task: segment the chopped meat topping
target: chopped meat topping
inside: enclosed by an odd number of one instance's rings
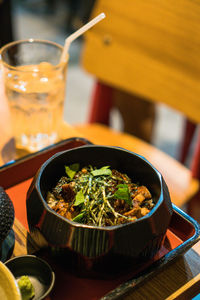
[[[131,181],[127,174],[124,174],[114,169],[111,170],[109,166],[105,166],[98,169],[90,165],[79,169],[78,164],[73,164],[70,166],[65,166],[65,171],[67,176],[62,176],[59,180],[54,188],[47,194],[47,202],[50,207],[60,215],[73,221],[89,225],[102,226],[110,226],[132,222],[148,214],[155,205],[150,192],[147,187]]]
[[[67,202],[69,202],[73,200],[75,196],[75,193],[73,189],[72,185],[68,184],[64,184],[63,186],[62,184],[62,192],[61,192],[63,199]]]

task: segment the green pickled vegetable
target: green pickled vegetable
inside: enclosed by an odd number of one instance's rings
[[[22,299],[23,300],[28,300],[32,299],[35,295],[35,293],[34,288],[28,276],[24,275],[23,276],[22,275],[18,281],[18,285],[21,293]]]

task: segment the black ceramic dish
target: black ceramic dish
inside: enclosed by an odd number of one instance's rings
[[[4,191],[3,187],[0,186],[0,260],[4,261],[5,259],[9,257],[12,253],[14,245],[14,237],[12,233],[12,228],[14,221],[15,213],[13,204],[7,193]]]
[[[159,249],[161,245],[171,218],[173,210],[167,186],[161,174],[145,159],[139,155],[121,148],[115,147],[99,146],[90,145],[58,153],[44,163],[36,175],[27,194],[27,215],[30,231],[33,232],[38,229],[45,238],[50,246],[60,250],[64,255],[63,262],[69,263],[78,275],[92,276],[95,274],[115,273],[122,269],[144,260],[152,258]],[[59,215],[49,208],[45,200],[47,193],[64,173],[64,165],[68,165],[74,163],[79,163],[82,167],[89,164],[97,167],[101,167],[107,165],[123,173],[127,173],[133,182],[138,182],[146,186],[150,191],[156,204],[150,213],[134,222],[116,226],[102,227],[89,226],[73,222]]]
[[[47,262],[42,259],[32,255],[27,255],[23,256],[19,256],[11,259],[6,262],[5,264],[12,273],[16,279],[17,281],[22,275],[27,275],[31,281],[34,287],[35,293],[33,300],[40,300],[45,298],[51,291],[54,285],[55,280],[55,276],[50,266]]]

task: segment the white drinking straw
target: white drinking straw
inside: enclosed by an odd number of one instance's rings
[[[65,39],[65,42],[63,51],[61,57],[60,62],[64,62],[66,58],[71,42],[73,41],[85,32],[96,24],[100,21],[105,18],[105,14],[103,13],[100,14],[89,22],[75,32]]]

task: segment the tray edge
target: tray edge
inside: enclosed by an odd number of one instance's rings
[[[138,274],[138,277],[136,278],[131,279],[121,284],[117,287],[102,297],[101,296],[100,300],[114,300],[118,299],[137,287],[148,279],[152,277],[153,275],[171,262],[180,255],[184,254],[187,251],[195,244],[200,240],[200,224],[186,213],[176,206],[177,205],[172,204],[173,208],[173,210],[183,218],[187,220],[193,226],[195,231],[194,235],[177,247],[171,251],[155,262],[145,270]]]

